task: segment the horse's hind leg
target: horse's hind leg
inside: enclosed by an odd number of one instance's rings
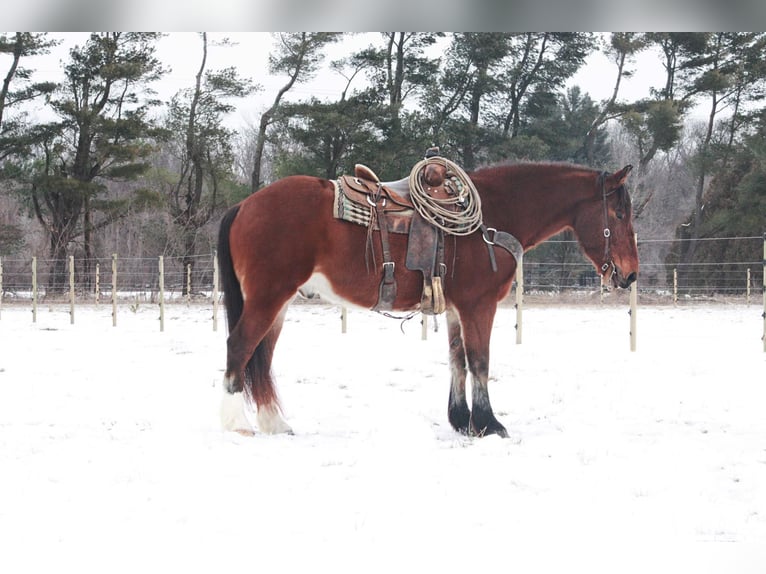
[[[238,432],[242,434],[253,435],[253,430],[246,414],[246,394],[257,405],[257,420],[259,429],[263,432],[271,434],[292,431],[286,422],[282,419],[271,369],[271,363],[275,346],[281,330],[287,306],[276,312],[268,312],[265,307],[260,307],[259,312],[249,311],[246,303],[242,316],[230,333],[227,343],[227,366],[224,382],[224,395],[221,406],[221,421],[224,429]]]
[[[455,312],[449,308],[446,314],[448,330],[450,367],[451,373],[451,383],[449,396],[448,415],[449,422],[455,430],[465,434],[469,434],[470,411],[467,403],[465,386],[467,374],[465,350],[462,337],[460,321]]]
[[[268,384],[274,391],[274,395],[271,401],[266,401],[262,404],[258,404],[257,413],[257,423],[260,431],[269,434],[287,433],[292,435],[292,428],[282,419],[281,411],[276,393],[276,389],[271,370],[272,360],[277,341],[281,332],[288,306],[284,306],[271,327],[259,346],[261,350],[261,366],[262,376],[268,379]]]

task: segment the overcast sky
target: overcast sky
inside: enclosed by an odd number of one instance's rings
[[[237,32],[233,33],[208,33],[209,43],[228,36],[236,45],[228,47],[210,46],[208,52],[208,69],[218,69],[234,65],[242,77],[249,77],[262,88],[258,93],[237,103],[237,110],[227,122],[233,129],[248,123],[257,124],[263,110],[270,105],[279,89],[286,81],[286,77],[269,75],[267,67],[268,55],[272,48],[273,36],[267,32]],[[181,89],[192,87],[200,63],[202,44],[197,32],[172,32],[159,41],[157,55],[161,62],[172,70],[154,86],[162,100],[166,101]],[[304,99],[313,95],[321,99],[337,99],[345,86],[346,80],[326,66],[333,60],[378,41],[378,33],[360,33],[347,38],[341,43],[327,46],[325,66],[312,81],[294,87],[289,94],[289,99]],[[609,97],[614,87],[616,68],[602,53],[594,53],[576,76],[570,81],[570,85],[577,84],[596,101]],[[641,55],[633,66],[636,75],[623,81],[620,92],[621,99],[632,100],[648,96],[650,87],[658,87],[663,81],[662,63],[656,54],[646,53]],[[29,59],[26,65],[36,71],[35,80],[62,80],[62,63],[67,61],[69,48],[86,42],[89,33],[51,33],[52,37],[64,40],[50,55]],[[357,78],[355,86],[361,87],[365,79]],[[37,114],[45,114],[44,109],[39,105]]]

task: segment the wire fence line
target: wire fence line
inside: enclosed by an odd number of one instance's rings
[[[2,278],[2,294],[8,301],[31,298],[36,285],[38,298],[52,300],[68,298],[73,289],[78,300],[92,299],[97,302],[115,295],[120,300],[158,301],[162,279],[165,301],[199,300],[212,297],[216,260],[215,253],[190,257],[177,257],[123,258],[116,254],[109,258],[94,258],[89,262],[87,275],[83,271],[82,260],[69,259],[63,262],[38,257],[10,258],[0,258],[0,271]],[[52,275],[57,267],[67,269],[67,281],[54,282]],[[160,274],[160,260],[163,268]]]
[[[117,254],[88,261],[71,257],[64,262],[30,256],[0,258],[0,297],[5,304],[37,297],[40,301],[65,301],[74,298],[79,302],[100,302],[112,299],[123,302],[178,302],[211,301],[215,290],[217,258],[214,253],[193,256],[121,257]],[[638,284],[638,295],[653,301],[707,299],[719,297],[735,297],[756,298],[763,293],[766,262],[766,238],[754,237],[705,238],[704,241],[724,241],[733,246],[725,260],[700,260],[692,262],[674,262],[671,255],[665,257],[665,262],[645,262],[641,252],[649,245],[662,244],[670,252],[679,240],[638,239],[639,254],[642,261]],[[524,292],[528,294],[583,296],[601,292],[601,278],[592,265],[575,247],[577,241],[549,240],[555,249],[543,258],[535,257],[535,251],[530,252],[524,259]],[[66,281],[54,280],[53,274],[66,269]],[[759,252],[761,243],[765,251],[763,259],[757,259],[752,255]]]

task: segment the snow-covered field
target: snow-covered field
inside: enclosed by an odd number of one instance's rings
[[[112,327],[110,306],[79,308],[71,326],[67,307],[41,308],[35,325],[28,307],[3,307],[0,319],[0,573],[31,572],[465,572],[490,567],[495,572],[721,573],[766,572],[766,354],[762,350],[762,309],[755,305],[638,308],[638,351],[630,352],[627,307],[542,306],[525,309],[523,345],[515,345],[515,312],[509,307],[499,311],[493,335],[490,392],[495,412],[514,438],[470,438],[453,433],[446,419],[448,380],[446,328],[421,341],[419,317],[404,324],[364,311],[350,311],[347,334],[342,334],[338,307],[298,304],[291,306],[274,363],[285,414],[296,435],[244,437],[219,431],[218,410],[225,355],[225,322],[213,333],[210,307],[169,305],[164,332],[160,332],[157,306],[121,307],[117,327]]]

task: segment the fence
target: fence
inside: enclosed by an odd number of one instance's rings
[[[160,302],[160,282],[159,257],[141,258],[125,258],[117,254],[113,257],[94,259],[86,263],[81,260],[58,262],[38,257],[14,258],[0,257],[0,290],[6,303],[32,299],[35,278],[38,298],[42,300],[69,300],[72,290],[77,301],[103,302],[112,297],[115,289],[118,301]],[[700,261],[690,263],[658,262],[657,257],[646,257],[649,250],[670,252],[675,242],[670,241],[639,238],[638,244],[641,263],[638,297],[653,302],[663,302],[732,297],[757,298],[763,288],[763,261],[756,257]],[[524,264],[524,281],[527,294],[591,296],[600,291],[600,277],[589,262],[575,249],[571,249],[557,260],[555,255],[544,258],[535,257],[536,250],[526,254]],[[164,301],[169,302],[189,302],[211,298],[216,268],[213,253],[192,257],[163,257]],[[740,251],[756,252],[764,241],[762,237],[718,238],[703,240],[736,243]],[[545,243],[566,247],[577,246],[575,241],[554,240]],[[55,268],[66,270],[64,276],[55,281],[52,275]],[[112,284],[112,266],[116,263],[116,284]]]
[[[3,304],[31,304],[33,321],[37,319],[38,302],[55,303],[69,303],[71,322],[74,323],[76,303],[112,304],[113,325],[117,324],[117,304],[139,305],[146,302],[160,305],[160,329],[164,330],[164,308],[166,303],[179,302],[188,303],[206,301],[213,305],[213,329],[217,331],[220,297],[218,291],[218,267],[216,255],[180,258],[169,257],[120,259],[116,253],[109,260],[95,259],[78,268],[76,260],[70,256],[65,262],[41,259],[33,256],[29,259],[0,259],[0,314]],[[89,273],[83,273],[82,268],[88,269]],[[59,272],[66,269],[65,277]],[[59,271],[55,278],[53,269]]]
[[[766,244],[766,237],[754,237],[716,238],[696,240],[702,242],[718,242],[729,246],[725,251],[733,252],[732,256],[722,259],[704,259],[688,263],[671,260],[679,258],[673,251],[682,241],[637,238],[641,267],[639,278],[638,295],[645,302],[673,302],[733,298],[744,298],[748,303],[756,299],[763,290],[764,263],[759,254]],[[591,295],[600,291],[600,277],[589,262],[575,249],[577,241],[554,240],[546,243],[560,246],[559,251],[564,254],[559,260],[554,260],[549,253],[545,260],[537,260],[534,250],[524,257],[524,277],[527,294],[568,294],[576,296]]]
[[[122,258],[115,254],[109,259],[53,261],[35,257],[21,258],[0,258],[0,314],[4,305],[19,303],[32,305],[35,320],[37,302],[68,302],[73,323],[76,303],[112,304],[113,308],[113,324],[117,322],[117,306],[121,303],[137,304],[148,302],[160,305],[160,328],[164,329],[164,307],[166,303],[207,302],[213,306],[213,328],[217,330],[219,297],[216,254],[186,257]],[[638,239],[641,268],[638,287],[631,295],[640,303],[681,303],[735,298],[749,304],[762,297],[764,302],[764,329],[766,333],[766,235],[759,237],[713,238],[702,241],[726,242],[726,248],[717,251],[732,254],[725,261],[699,260],[692,263],[672,262],[678,241]],[[599,275],[575,247],[576,241],[551,240],[545,257],[535,257],[537,250],[526,254],[523,269],[523,290],[525,297],[549,300],[573,299],[605,302]],[[517,342],[521,342],[521,290],[516,289],[517,327]],[[763,258],[759,260],[752,255],[763,248]],[[342,311],[342,326],[346,330],[346,313]],[[633,316],[631,330],[636,330]],[[424,337],[427,323],[423,321]]]

